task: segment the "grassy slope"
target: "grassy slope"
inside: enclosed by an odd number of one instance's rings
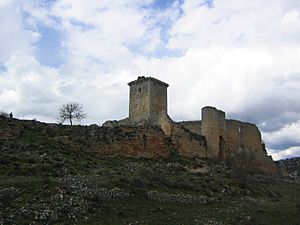
[[[78,128],[72,128],[65,126],[56,129],[54,133],[44,132],[46,125],[35,125],[23,130],[18,139],[0,142],[0,224],[149,224],[157,225],[162,224],[273,224],[299,224],[300,218],[300,184],[296,182],[253,175],[245,176],[221,163],[212,160],[179,158],[175,156],[169,160],[159,160],[112,158],[103,158],[86,151],[81,139],[75,139]],[[57,136],[64,137],[72,132],[71,143],[60,142]],[[152,199],[147,193],[154,190],[163,195],[156,200]],[[191,201],[185,196],[202,197],[206,200]],[[166,199],[162,196],[166,194],[175,194]]]

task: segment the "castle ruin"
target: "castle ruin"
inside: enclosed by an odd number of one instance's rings
[[[108,121],[103,124],[104,127],[129,126],[159,126],[167,138],[168,137],[181,155],[194,157],[192,156],[211,158],[218,158],[225,159],[241,152],[250,155],[255,159],[256,166],[267,170],[274,165],[272,159],[267,154],[261,139],[261,133],[255,124],[234,120],[226,119],[226,113],[211,106],[202,107],[201,114],[202,120],[192,121],[175,122],[168,116],[167,97],[167,89],[169,85],[159,80],[152,77],[146,77],[142,76],[128,84],[130,88],[129,111],[129,117],[125,119],[117,121]],[[147,136],[144,133],[143,137]]]

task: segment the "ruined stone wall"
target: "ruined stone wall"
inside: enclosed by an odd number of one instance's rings
[[[228,148],[229,152],[233,152],[237,150],[237,149],[241,147],[244,148],[249,149],[256,152],[262,152],[262,145],[261,136],[260,132],[256,126],[256,125],[239,121],[235,120],[227,120],[226,124],[227,130],[227,140]]]
[[[173,128],[173,132],[171,136],[171,139],[175,150],[176,148],[180,156],[181,155],[191,157],[193,157],[213,158],[213,156],[209,153],[208,152],[206,146],[206,141],[205,137],[189,131],[188,129],[183,129],[181,125],[174,124]]]
[[[267,153],[251,151],[253,150],[239,148],[238,150],[237,150],[233,153],[231,153],[228,159],[235,167],[236,168],[242,172],[255,172],[271,174],[276,175],[274,174],[279,174],[279,169],[276,165],[271,156],[267,156],[266,154]]]
[[[173,132],[174,124],[173,120],[169,117],[169,115],[162,111],[160,114],[158,122],[158,126],[160,126],[160,127],[164,132],[166,136],[171,136]]]
[[[97,132],[92,139],[93,144],[91,146],[90,150],[96,152],[101,155],[114,156],[134,157],[137,158],[141,157],[146,158],[167,158],[170,154],[170,147],[171,143],[169,143],[161,129],[157,127],[150,126],[128,127],[123,126],[121,127],[115,127],[107,129],[99,128],[95,131]]]
[[[166,135],[164,131],[158,126],[142,125],[144,126],[123,126],[101,127],[96,125],[86,126],[69,126],[54,124],[49,124],[31,121],[23,121],[6,119],[4,120],[0,119],[0,140],[14,140],[20,138],[21,133],[31,132],[39,138],[44,135],[49,142],[57,143],[69,146],[71,148],[77,148],[86,151],[96,152],[100,155],[107,156],[116,156],[141,158],[165,158],[170,157],[170,154],[175,152],[180,155],[191,157],[206,157],[206,144],[205,137],[192,133],[187,130],[183,129],[179,126],[172,126],[170,135]],[[166,117],[166,122],[169,120]]]
[[[216,157],[213,153],[208,151],[205,137],[192,132],[166,118],[165,121],[169,127],[170,133],[168,136],[159,126],[151,126],[147,125],[141,126],[124,126],[100,127],[96,125],[86,126],[67,126],[56,124],[48,124],[35,121],[25,121],[13,119],[0,119],[0,141],[12,140],[21,141],[34,141],[45,140],[58,146],[61,145],[68,148],[74,148],[83,151],[88,151],[95,152],[102,156],[142,157],[145,158],[168,158],[175,152],[180,155],[190,157],[203,157],[212,158]],[[252,151],[251,149],[241,148],[236,143],[236,148],[229,156],[235,160],[235,162],[243,168],[269,173],[275,173],[276,169],[275,163],[268,157],[264,151]],[[234,124],[240,121],[232,121]],[[245,139],[247,144],[247,137]]]
[[[256,152],[262,152],[262,145],[261,134],[259,130],[255,124],[245,123],[244,124],[243,122],[241,131],[242,135],[242,145],[246,148],[253,150]]]
[[[226,124],[226,117],[225,112],[224,112],[220,110],[218,110],[218,118],[219,128],[220,136],[223,136],[221,137],[226,138],[226,131],[227,133]]]
[[[130,126],[132,123],[130,119],[128,118],[124,118],[126,119],[118,120],[113,120],[105,121],[102,125],[102,127],[108,127],[112,128],[110,127],[123,126]]]
[[[255,155],[254,160],[251,161],[253,168],[257,169],[256,170],[255,172],[261,172],[274,175],[278,174],[278,168],[273,160],[271,156],[268,156],[265,154],[257,152],[255,152],[254,155]]]
[[[168,157],[171,152],[176,152],[180,155],[190,157],[194,157],[213,158],[214,156],[207,152],[205,137],[194,133],[172,122],[170,119],[161,117],[163,120],[161,123],[161,127],[151,126],[128,126],[112,127],[106,131],[112,132],[105,137],[109,137],[109,141],[99,145],[99,142],[95,142],[91,148],[96,150],[99,154],[110,155],[116,155],[136,157],[156,158],[159,157]]]
[[[203,136],[192,132],[180,125],[174,123],[168,115],[162,114],[159,119],[159,124],[156,128],[157,133],[154,132],[154,137],[151,133],[150,137],[153,137],[153,141],[150,141],[149,144],[154,152],[154,156],[149,153],[141,155],[140,151],[145,152],[146,151],[138,147],[142,144],[135,144],[138,143],[142,143],[142,139],[145,137],[141,135],[135,137],[138,139],[131,139],[132,147],[137,151],[131,155],[137,154],[139,156],[148,157],[152,158],[156,156],[164,158],[165,154],[158,153],[161,152],[160,147],[152,143],[158,143],[155,140],[155,135],[157,135],[156,138],[161,139],[162,135],[164,137],[170,151],[169,153],[174,151],[181,155],[189,157],[204,157],[213,158],[213,155],[207,152],[206,143],[206,138]],[[135,125],[127,126],[107,126],[110,124],[106,123],[104,125],[111,128],[111,130],[116,129],[128,130],[135,129],[138,133],[143,132],[147,139],[151,140],[148,133],[151,126],[133,126]],[[107,148],[107,146],[101,147],[102,153],[108,151],[108,156],[110,153],[118,155],[120,150],[120,146],[124,146],[119,144],[124,142],[123,138],[127,143],[127,138],[128,134],[126,132],[123,137],[119,137],[118,139],[122,140],[121,142],[117,142],[116,145],[109,145],[109,150],[102,150]],[[132,150],[129,151],[132,152]]]
[[[198,121],[187,121],[177,122],[178,125],[182,126],[187,129],[194,133],[198,134],[199,135],[203,134],[201,132],[201,122],[200,120]]]

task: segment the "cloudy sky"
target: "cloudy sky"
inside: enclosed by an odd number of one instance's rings
[[[128,0],[0,0],[0,111],[13,112],[15,117],[55,123],[59,106],[67,101],[76,101],[83,104],[88,117],[83,123],[88,124],[101,124],[106,120],[125,118],[128,114],[128,82],[136,79],[138,75],[152,76],[169,83],[169,114],[175,120],[200,120],[200,110],[203,106],[212,105],[226,112],[228,117],[258,124],[268,148],[268,153],[277,159],[300,155],[300,1],[288,0]]]

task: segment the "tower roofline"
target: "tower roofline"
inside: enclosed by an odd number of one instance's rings
[[[156,83],[164,86],[166,87],[170,86],[168,84],[157,79],[152,77],[149,77],[139,76],[137,80],[129,82],[128,85],[130,86],[135,85],[139,83],[141,83],[147,81],[152,81]]]
[[[202,108],[202,110],[206,109],[210,109],[215,110],[221,113],[224,113],[225,115],[225,112],[216,108],[217,107],[210,106],[206,106]]]

